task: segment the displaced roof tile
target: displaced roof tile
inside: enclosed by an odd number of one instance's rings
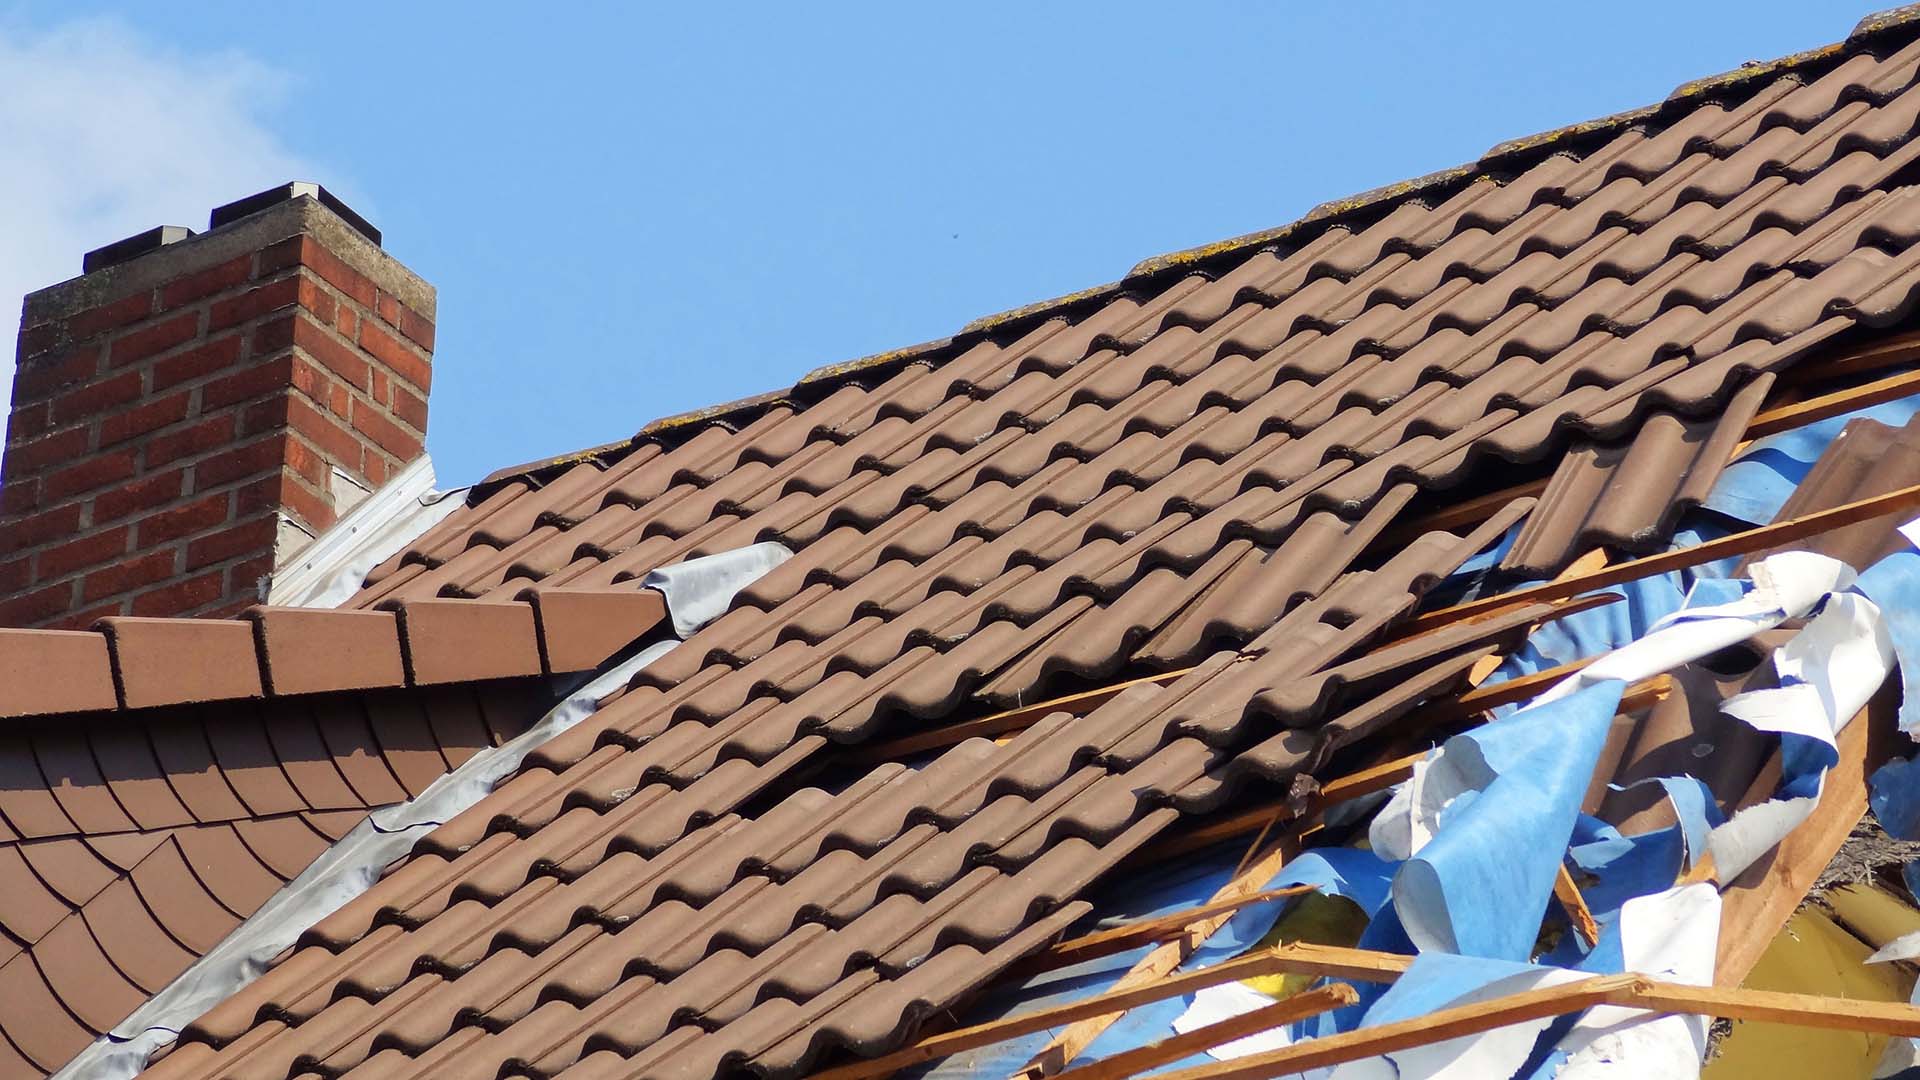
[[[538,620],[547,668],[554,673],[591,670],[658,624],[667,616],[664,597],[654,589],[615,588],[603,589],[535,588],[526,592]]]

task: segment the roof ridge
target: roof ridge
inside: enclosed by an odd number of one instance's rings
[[[508,601],[437,599],[396,601],[372,611],[254,605],[232,619],[109,617],[88,630],[0,629],[0,675],[18,676],[0,679],[0,718],[39,717],[330,692],[361,692],[592,670],[667,619],[665,596],[651,588],[533,586]]]
[[[1406,203],[1429,197],[1447,197],[1469,184],[1519,171],[1558,153],[1590,149],[1585,145],[1698,106],[1703,100],[1757,91],[1763,80],[1824,72],[1854,54],[1920,36],[1920,2],[1868,14],[1841,41],[1683,82],[1657,103],[1500,142],[1470,162],[1320,203],[1290,223],[1143,259],[1118,280],[973,319],[950,336],[815,368],[787,387],[656,419],[627,439],[496,470],[471,487],[469,501],[478,501],[508,482],[522,479],[538,485],[562,469],[587,461],[610,463],[649,442],[680,443],[710,423],[737,424],[775,406],[815,400],[851,381],[918,362],[935,364],[997,334],[1021,333],[1049,319],[1073,316],[1099,304],[1181,274],[1208,273],[1225,258],[1311,239],[1332,229],[1367,224]]]

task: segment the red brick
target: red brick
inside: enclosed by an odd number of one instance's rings
[[[64,582],[37,591],[12,597],[0,603],[0,626],[30,626],[52,618],[68,610],[71,605],[74,588],[72,582]]]
[[[303,350],[319,363],[342,378],[353,387],[365,390],[369,384],[369,363],[348,345],[338,341],[319,325],[305,319],[295,319],[293,329],[295,346]]]
[[[370,486],[376,489],[386,482],[387,468],[384,458],[377,454],[365,454],[363,461],[363,473]]]
[[[222,574],[216,571],[134,596],[130,609],[135,616],[162,617],[186,614],[220,599],[225,593]]]
[[[137,362],[191,340],[199,334],[199,312],[188,311],[130,332],[112,341],[109,350],[109,366],[118,367]]]
[[[195,617],[209,619],[226,619],[237,618],[249,607],[262,602],[257,596],[257,586],[249,585],[239,589],[240,597],[209,609],[194,612]],[[232,596],[236,591],[231,571],[229,571],[229,586],[223,592],[222,596]]]
[[[152,313],[151,292],[141,292],[107,304],[75,314],[66,321],[72,337],[76,340],[87,338],[103,331],[127,325],[145,318]]]
[[[31,557],[23,556],[4,562],[0,562],[0,593],[14,593],[25,589],[31,579],[30,572]]]
[[[182,429],[155,436],[144,444],[146,469],[153,469],[177,459],[229,443],[235,436],[236,414],[231,412],[207,418]]]
[[[235,519],[244,518],[263,511],[271,512],[283,508],[282,492],[293,484],[290,473],[282,471],[277,472],[245,484],[235,491]]]
[[[391,380],[384,371],[377,368],[370,368],[371,382],[369,391],[375,402],[383,406],[388,405],[391,399]]]
[[[256,287],[240,295],[215,302],[209,310],[208,331],[230,328],[252,320],[283,307],[299,303],[302,280],[296,275]]]
[[[188,503],[161,511],[137,522],[137,547],[144,549],[155,547],[166,542],[214,527],[228,520],[230,499],[226,492],[198,498]]]
[[[425,399],[397,385],[393,390],[392,411],[395,416],[419,432],[425,433],[427,427],[428,405]]]
[[[435,340],[435,323],[402,304],[399,311],[400,317],[397,326],[403,335],[417,344],[429,354],[433,351]]]
[[[129,526],[122,526],[75,539],[41,550],[37,555],[36,573],[39,580],[48,581],[63,577],[78,570],[97,565],[126,553],[131,530]]]
[[[44,397],[61,388],[87,381],[100,371],[101,346],[96,345],[80,346],[62,358],[21,366],[16,370],[13,398],[15,403]]]
[[[38,478],[17,478],[0,483],[0,514],[12,515],[25,513],[39,508],[41,504]]]
[[[324,491],[331,482],[331,467],[317,449],[296,434],[289,434],[284,438],[285,446],[284,461],[287,467]],[[368,461],[378,460],[369,455]]]
[[[283,462],[282,440],[271,435],[251,443],[218,452],[193,465],[193,490],[199,492],[279,468]]]
[[[301,355],[296,354],[291,365],[291,386],[316,401],[325,401],[340,384],[336,378]]]
[[[256,361],[242,370],[209,382],[201,387],[200,409],[203,413],[210,412],[223,406],[254,399],[277,391],[284,392],[291,387],[292,356],[282,356],[270,360]]]
[[[127,613],[121,603],[110,602],[63,615],[45,624],[49,629],[87,629],[100,619]]]
[[[237,605],[241,608],[264,601],[264,597],[260,596],[259,583],[273,574],[274,566],[271,554],[235,564],[228,569],[228,583],[226,595],[241,597]]]
[[[161,289],[160,304],[163,311],[241,284],[250,277],[253,256],[249,254],[240,256],[226,262],[169,283]]]
[[[276,395],[246,406],[239,413],[238,436],[244,438],[264,432],[287,427],[289,403],[295,395]]]
[[[430,389],[431,365],[407,346],[389,335],[373,323],[363,320],[360,325],[359,344],[398,375],[423,391]]]
[[[418,456],[422,447],[419,439],[396,424],[384,410],[363,400],[355,399],[351,413],[353,426],[395,457],[407,462]]]
[[[262,322],[253,328],[250,355],[260,357],[291,347],[294,339],[294,325],[305,316],[303,312],[295,311]]]
[[[169,396],[139,405],[125,412],[102,418],[99,429],[99,445],[104,448],[186,419],[190,395],[190,391],[182,391]]]
[[[17,350],[17,357],[24,359],[57,346],[62,338],[63,324],[55,322],[22,329],[18,337]]]
[[[327,401],[329,409],[334,415],[344,420],[350,419],[352,397],[343,386],[336,384],[330,388]]]
[[[303,288],[301,296],[301,303],[313,316],[320,325],[332,325],[336,318],[337,307],[345,305],[339,305],[331,293],[303,278]]]
[[[236,333],[213,338],[192,348],[158,361],[153,368],[153,389],[159,390],[225,369],[239,362],[242,354],[242,336]]]
[[[377,291],[372,282],[311,237],[302,237],[304,242],[300,254],[301,262],[340,292],[370,310],[375,306]]]
[[[69,390],[54,400],[52,406],[53,417],[56,424],[65,424],[81,418],[95,416],[111,408],[138,400],[142,393],[142,372],[130,371]]]
[[[272,552],[277,532],[276,518],[265,516],[195,539],[188,544],[186,556],[186,569],[193,570],[243,556]]]
[[[88,574],[83,580],[81,597],[83,602],[91,603],[107,597],[164,582],[175,575],[179,553],[176,547],[131,557]]]
[[[337,518],[330,500],[311,492],[297,480],[289,478],[280,491],[280,504],[316,532],[323,530],[332,525]]]
[[[271,245],[258,253],[255,277],[259,279],[269,278],[283,270],[300,264],[302,251],[306,238],[302,236],[294,236]]]
[[[53,540],[62,539],[75,533],[79,529],[82,507],[76,503],[36,514],[0,522],[0,552],[11,554]]]
[[[75,458],[88,450],[89,434],[85,428],[70,428],[39,439],[11,446],[6,452],[5,463],[8,479],[14,479]]]
[[[184,491],[185,469],[174,469],[139,478],[112,490],[100,493],[93,501],[93,521],[97,526],[131,514],[161,506],[181,496]]]
[[[83,458],[74,464],[48,474],[42,484],[43,498],[49,502],[57,502],[76,494],[130,478],[136,472],[136,453],[130,449]]]
[[[25,441],[45,433],[51,426],[51,410],[46,402],[18,406],[9,416],[7,426],[7,442],[12,443]]]
[[[352,341],[357,340],[357,334],[359,322],[359,317],[352,305],[343,303],[339,305],[335,325],[336,330],[346,339]]]
[[[350,431],[299,398],[290,399],[288,407],[288,427],[310,440],[334,461],[351,469],[359,469],[363,444]]]

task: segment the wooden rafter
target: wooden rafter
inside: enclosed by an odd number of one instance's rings
[[[1230,914],[1248,906],[1316,891],[1316,887],[1308,885],[1266,890],[1240,897],[1214,901],[1164,915],[1093,932],[1080,937],[1055,943],[1016,965],[1015,971],[1022,973],[1051,970],[1124,951],[1180,934],[1195,920],[1223,913]]]
[[[1265,1080],[1475,1034],[1518,1023],[1574,1013],[1601,1004],[1643,1009],[1656,1014],[1685,1014],[1902,1036],[1920,1035],[1920,1006],[1808,995],[1665,983],[1632,974],[1590,978],[1440,1010],[1406,1020],[1362,1028],[1232,1060],[1158,1074],[1161,1080]]]
[[[1195,972],[1178,975],[1145,986],[1116,987],[1106,993],[1016,1016],[929,1036],[890,1054],[817,1072],[813,1080],[859,1080],[1109,1012],[1123,1012],[1136,1006],[1177,997],[1202,988],[1244,979],[1289,974],[1330,974],[1336,977],[1391,981],[1405,971],[1412,957],[1302,945],[1288,945],[1265,949]]]
[[[1424,613],[1409,621],[1408,628],[1416,631],[1436,628],[1513,606],[1559,599],[1721,559],[1751,553],[1816,536],[1849,525],[1920,509],[1920,485],[1913,485],[1839,506],[1732,534],[1694,546],[1627,561],[1588,574],[1567,578]]]
[[[1335,983],[1303,992],[1260,1008],[1113,1055],[1072,1070],[1066,1075],[1074,1080],[1118,1080],[1176,1061],[1201,1051],[1356,1003],[1359,995],[1345,983]]]

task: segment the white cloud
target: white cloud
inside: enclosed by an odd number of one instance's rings
[[[13,356],[22,295],[78,274],[83,252],[163,223],[203,229],[208,208],[288,180],[312,177],[314,170],[277,140],[263,116],[284,97],[288,78],[256,61],[232,52],[190,54],[149,41],[118,21],[85,19],[34,32],[0,22],[0,336],[6,355]],[[0,407],[4,406],[11,383],[10,375],[0,381]]]

